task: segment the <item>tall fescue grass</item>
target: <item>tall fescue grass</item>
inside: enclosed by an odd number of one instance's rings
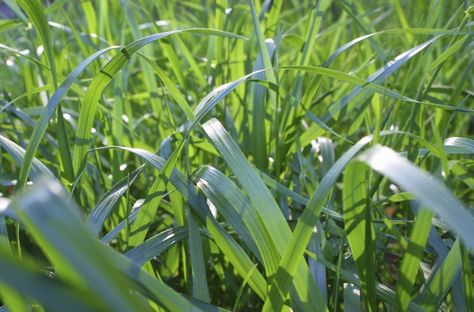
[[[473,264],[474,210],[474,79],[473,8],[470,1],[338,0],[261,1],[205,0],[201,1],[129,0],[61,1],[3,0],[0,27],[0,291],[3,311],[221,311],[343,311],[474,311]]]

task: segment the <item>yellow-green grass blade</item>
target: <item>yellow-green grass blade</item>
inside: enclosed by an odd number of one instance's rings
[[[106,64],[95,77],[88,88],[81,107],[76,134],[73,161],[74,169],[77,175],[81,167],[81,164],[86,154],[89,147],[89,141],[91,137],[91,129],[95,119],[95,115],[100,97],[103,91],[117,73],[130,58],[133,54],[143,47],[156,41],[179,33],[193,33],[207,35],[223,36],[233,38],[237,38],[242,39],[243,37],[226,32],[207,29],[194,28],[196,29],[187,29],[171,31],[152,35],[136,40],[125,47]]]
[[[401,264],[399,280],[397,286],[397,293],[398,303],[397,308],[403,311],[407,311],[409,304],[412,300],[411,297],[414,286],[419,270],[419,266],[423,256],[423,252],[428,241],[428,237],[431,229],[432,219],[433,213],[427,209],[422,209],[418,212],[416,221],[412,231],[406,252]]]
[[[344,227],[361,282],[362,295],[366,302],[365,306],[368,311],[376,311],[375,290],[376,281],[375,272],[375,232],[371,220],[371,213],[367,190],[367,174],[365,166],[357,161],[348,165],[344,173],[344,186],[343,191],[344,213]]]
[[[22,189],[26,183],[34,156],[46,131],[48,124],[60,102],[72,85],[77,79],[78,77],[88,66],[91,63],[107,52],[118,47],[110,47],[96,52],[80,63],[68,76],[65,80],[54,93],[48,102],[35,126],[28,145],[26,149],[25,155],[18,178],[18,188]]]
[[[445,258],[443,262],[435,272],[433,272],[420,299],[420,306],[427,311],[437,311],[440,305],[441,300],[445,297],[452,286],[455,277],[459,275],[461,267],[461,258],[460,241],[456,240],[451,248],[448,255]]]

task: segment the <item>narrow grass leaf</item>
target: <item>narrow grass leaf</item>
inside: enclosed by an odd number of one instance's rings
[[[389,148],[380,146],[376,146],[371,149],[362,155],[360,159],[365,162],[376,171],[384,175],[397,184],[403,189],[412,193],[425,206],[439,216],[454,233],[458,235],[465,245],[470,249],[474,249],[474,243],[471,238],[474,237],[474,219],[461,202],[439,181],[425,173]]]
[[[376,281],[375,274],[375,232],[371,222],[370,213],[370,208],[368,204],[367,197],[366,170],[364,165],[360,163],[354,162],[347,166],[344,176],[343,201],[344,203],[344,227],[361,282],[361,290],[367,300],[365,305],[368,311],[376,311],[375,290]]]
[[[430,210],[422,208],[418,213],[416,221],[410,236],[410,241],[408,242],[408,246],[400,268],[400,277],[397,286],[398,308],[402,311],[407,311],[410,302],[413,289],[419,270],[419,266],[422,259],[424,250],[427,243],[431,228],[431,220],[433,215]]]
[[[258,212],[260,216],[265,222],[266,229],[273,239],[278,250],[282,252],[289,239],[291,232],[286,222],[280,209],[276,203],[273,197],[261,179],[245,158],[237,145],[216,119],[212,119],[203,125],[204,130],[216,148],[221,154],[228,164],[247,193],[253,206]],[[294,284],[295,289],[302,303],[315,307],[319,310],[324,311],[327,309],[321,294],[310,274],[307,266],[301,262],[297,261],[297,264],[298,274],[295,279]],[[281,298],[281,308],[286,297],[285,293],[285,298]],[[266,299],[266,303],[274,299]],[[298,259],[303,258],[303,252]],[[313,289],[308,294],[308,288]]]

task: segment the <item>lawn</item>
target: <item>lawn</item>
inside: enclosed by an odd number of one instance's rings
[[[95,0],[75,1],[0,0],[0,311],[474,311],[474,8],[470,0],[411,1],[407,0],[182,0]]]

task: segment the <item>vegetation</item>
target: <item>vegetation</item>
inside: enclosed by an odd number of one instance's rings
[[[3,0],[0,27],[0,292],[3,311],[221,311],[340,311],[430,311],[443,310],[474,311],[473,258],[474,238],[474,77],[473,8],[471,1],[337,0],[244,1],[230,0],[174,1],[121,0],[69,1]]]

